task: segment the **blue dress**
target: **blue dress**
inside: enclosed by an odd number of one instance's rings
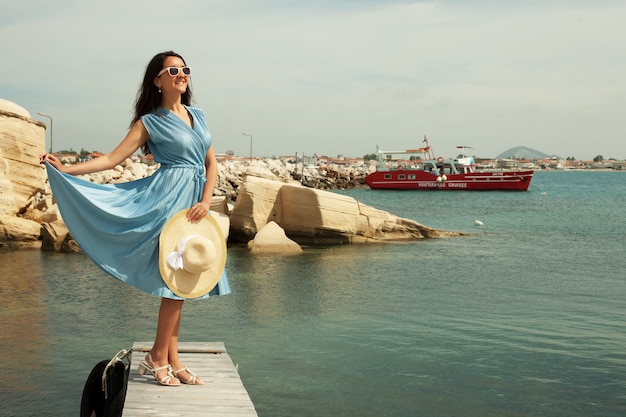
[[[175,114],[161,108],[141,117],[150,137],[148,144],[156,162],[161,164],[159,169],[150,177],[119,184],[96,184],[60,172],[50,165],[46,164],[49,182],[63,219],[73,237],[84,252],[107,273],[151,295],[175,299],[182,299],[170,290],[161,277],[159,270],[159,236],[164,225],[171,216],[180,210],[189,208],[201,199],[205,182],[204,161],[212,140],[202,110],[194,107],[187,107],[193,119],[193,129]],[[223,295],[231,292],[226,272],[223,271],[220,281],[210,293],[200,298],[205,298],[211,295]]]

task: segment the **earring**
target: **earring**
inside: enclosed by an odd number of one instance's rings
[[[159,87],[158,92],[160,94],[162,92],[160,88]]]

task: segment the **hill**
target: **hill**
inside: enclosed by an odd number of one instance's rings
[[[561,159],[561,157],[554,155],[549,155],[534,149],[522,146],[518,146],[509,149],[496,156],[497,159],[505,159],[509,158],[522,159],[533,159],[552,158],[552,157],[556,158]]]

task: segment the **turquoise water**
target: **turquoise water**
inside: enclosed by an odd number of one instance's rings
[[[180,340],[224,342],[261,417],[304,416],[625,416],[626,404],[626,174],[609,172],[538,172],[528,193],[410,192],[359,190],[342,191],[367,204],[434,227],[471,233],[461,238],[428,240],[407,244],[380,244],[309,248],[300,256],[250,256],[243,247],[230,248],[227,266],[233,290],[231,296],[186,303]],[[0,279],[0,336],[4,350],[0,367],[0,416],[77,416],[84,382],[94,364],[137,341],[152,341],[159,301],[106,276],[82,255],[1,250],[0,261],[4,273]],[[473,225],[477,218],[485,224],[481,229]]]

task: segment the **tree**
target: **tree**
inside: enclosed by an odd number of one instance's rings
[[[377,154],[373,153],[374,154],[367,154],[363,156],[364,161],[377,160]]]
[[[600,162],[604,160],[604,157],[601,155],[597,155],[597,156],[593,158],[593,162]]]

